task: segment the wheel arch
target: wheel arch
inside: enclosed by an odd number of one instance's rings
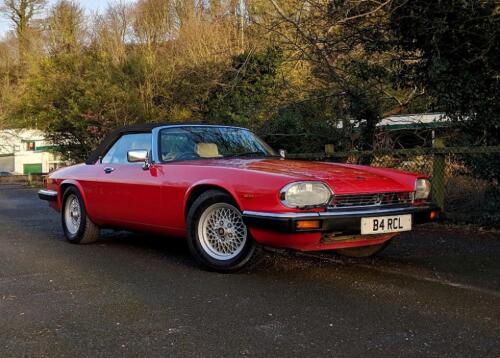
[[[196,199],[205,192],[209,190],[218,190],[223,192],[229,195],[234,201],[238,208],[238,209],[243,210],[241,203],[238,198],[238,197],[233,189],[225,185],[220,183],[208,182],[202,182],[193,185],[187,190],[184,201],[184,217],[187,217],[188,212],[191,206]]]
[[[88,208],[86,196],[82,186],[78,181],[72,180],[64,180],[60,185],[60,196],[61,208],[62,210],[63,201],[63,197],[64,193],[67,189],[68,188],[72,186],[77,188],[83,200],[86,209],[87,208]]]

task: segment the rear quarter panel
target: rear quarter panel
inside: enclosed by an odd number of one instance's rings
[[[93,165],[78,164],[76,165],[60,169],[50,174],[46,180],[45,186],[48,189],[57,191],[58,197],[54,208],[59,211],[62,209],[62,196],[66,187],[72,185],[78,188],[83,198],[88,216],[94,221],[95,219],[94,214],[96,202],[97,201],[94,197],[96,192],[95,173],[95,169]]]

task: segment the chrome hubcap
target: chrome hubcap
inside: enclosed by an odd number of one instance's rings
[[[218,203],[209,207],[205,210],[200,218],[198,226],[198,235],[202,247],[209,256],[218,260],[228,260],[234,258],[242,251],[247,239],[247,230],[240,213],[238,209],[231,205],[226,203]]]
[[[65,224],[67,229],[69,233],[74,234],[78,232],[80,226],[81,220],[81,211],[79,201],[76,195],[72,194],[67,197],[64,214],[65,218]]]

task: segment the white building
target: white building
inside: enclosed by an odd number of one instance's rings
[[[450,119],[443,113],[421,113],[419,114],[413,114],[397,115],[386,117],[376,124],[377,128],[392,130],[405,129],[430,128],[434,127],[439,128],[448,126],[450,123]],[[359,128],[359,124],[367,121],[363,120],[359,122],[354,120],[350,120],[350,123],[353,128]],[[341,120],[335,124],[338,129],[343,129],[344,124]]]
[[[28,129],[8,129],[6,130],[0,130],[0,172],[8,172],[14,174],[49,173],[59,167],[63,164],[57,154],[50,151],[53,147],[50,143],[46,141],[43,131]]]
[[[376,124],[376,128],[375,149],[384,149],[407,148],[424,147],[431,146],[435,139],[443,136],[453,128],[451,120],[445,113],[420,113],[414,114],[397,115],[386,117]],[[359,139],[360,129],[360,123],[363,124],[363,121],[357,121],[351,120],[350,123],[353,129],[351,137],[352,141]],[[344,124],[343,122],[337,122],[337,128],[342,129]]]
[[[450,119],[443,113],[423,113],[419,114],[396,115],[384,118],[378,124],[377,122],[377,127],[392,130],[407,129],[430,128],[442,128],[447,127],[450,123]]]

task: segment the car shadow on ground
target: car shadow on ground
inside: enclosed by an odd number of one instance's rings
[[[128,250],[134,250],[138,255],[148,253],[155,252],[167,259],[173,259],[180,262],[190,268],[202,269],[196,262],[189,251],[186,239],[145,233],[123,231],[103,230],[101,238],[96,244]],[[296,270],[317,267],[320,260],[322,265],[336,266],[338,263],[325,261],[317,258],[312,257],[301,256],[296,252],[288,250],[267,248],[262,248],[258,258],[254,264],[237,272],[242,274],[255,273],[267,273]],[[339,256],[332,253],[330,254],[340,260],[343,259]]]
[[[264,248],[255,264],[242,270],[239,274],[265,275],[294,274],[311,274],[317,271],[336,270],[364,271],[383,272],[387,274],[410,276],[414,278],[422,277],[427,280],[440,280],[447,282],[473,283],[491,289],[500,291],[500,241],[498,235],[488,235],[480,240],[470,237],[464,232],[423,230],[405,234],[395,240],[383,253],[371,258],[346,258],[332,251],[303,253],[287,250]],[[185,239],[134,232],[103,230],[102,239],[96,244],[128,250],[162,256],[165,260],[172,260],[194,270],[201,269],[191,255]]]
[[[175,237],[171,237],[155,234],[117,230],[102,230],[100,239],[95,245],[103,245],[120,248],[126,250],[142,251],[142,253],[156,253],[167,258],[172,258],[189,267],[195,268],[199,267],[191,256],[185,239]]]
[[[263,248],[262,253],[264,257],[274,256],[287,259],[291,258],[306,261],[316,261],[324,259],[333,264],[349,265],[362,264],[382,264],[391,265],[432,263],[439,262],[443,269],[450,264],[464,266],[463,255],[469,255],[469,261],[476,262],[477,255],[481,255],[483,260],[495,258],[500,254],[497,250],[492,250],[491,244],[500,249],[500,235],[493,241],[490,235],[486,243],[478,243],[463,237],[456,237],[456,233],[452,231],[445,234],[441,231],[435,232],[423,231],[404,234],[394,240],[385,251],[373,257],[365,258],[350,258],[337,254],[334,250],[315,252],[300,252],[291,250],[270,248]],[[163,254],[193,261],[185,238],[171,237],[162,235],[138,232],[132,232],[120,230],[102,230],[101,237],[97,243],[106,245],[133,249],[154,250]]]

